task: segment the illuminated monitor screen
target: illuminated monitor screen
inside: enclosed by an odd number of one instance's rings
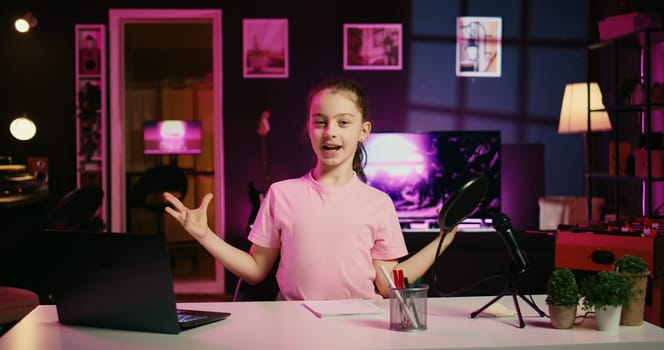
[[[368,184],[385,192],[391,197],[402,223],[411,220],[437,220],[437,211],[448,197],[467,180],[477,176],[487,177],[489,181],[487,193],[484,200],[470,218],[489,219],[494,214],[500,211],[500,174],[501,142],[500,131],[435,131],[414,133],[394,132],[372,132],[365,143],[367,158],[365,169]]]
[[[160,121],[145,121],[143,130],[144,154],[200,154],[202,141],[201,126],[200,121],[192,120],[162,120]]]

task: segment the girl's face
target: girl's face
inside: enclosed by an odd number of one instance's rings
[[[371,127],[370,122],[364,120],[354,101],[354,97],[351,93],[344,91],[332,91],[325,89],[313,97],[310,104],[309,117],[307,128],[311,145],[317,157],[319,165],[326,166],[330,168],[342,166],[347,166],[349,170],[352,169],[353,158],[359,142],[363,141],[369,134]]]

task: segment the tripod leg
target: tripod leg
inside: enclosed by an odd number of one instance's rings
[[[493,299],[479,309],[471,313],[471,318],[474,318],[480,313],[488,307],[494,303],[505,295],[507,290],[504,290]]]
[[[544,311],[543,311],[535,304],[530,300],[523,295],[524,294],[519,294],[519,296],[538,313],[540,317],[544,317],[546,315]]]
[[[525,322],[524,322],[520,308],[517,297],[517,293],[513,291],[512,296],[513,302],[515,306],[517,313],[519,321],[519,328],[524,328],[525,326]]]

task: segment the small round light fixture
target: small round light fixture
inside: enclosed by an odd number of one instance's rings
[[[18,32],[23,33],[27,33],[30,29],[35,27],[37,25],[37,21],[36,17],[33,16],[31,12],[26,12],[22,17],[17,19],[14,23],[15,28]]]
[[[12,136],[21,141],[26,141],[32,139],[36,133],[36,126],[33,121],[26,117],[27,116],[23,116],[15,119],[11,122],[10,127],[10,132]]]

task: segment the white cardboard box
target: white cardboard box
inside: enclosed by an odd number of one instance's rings
[[[582,196],[547,196],[539,198],[538,202],[540,210],[539,225],[539,230],[556,230],[559,224],[571,225],[586,224],[588,223],[586,207],[586,197]],[[597,197],[592,197],[592,220],[599,220],[602,208],[605,204],[605,199]]]

